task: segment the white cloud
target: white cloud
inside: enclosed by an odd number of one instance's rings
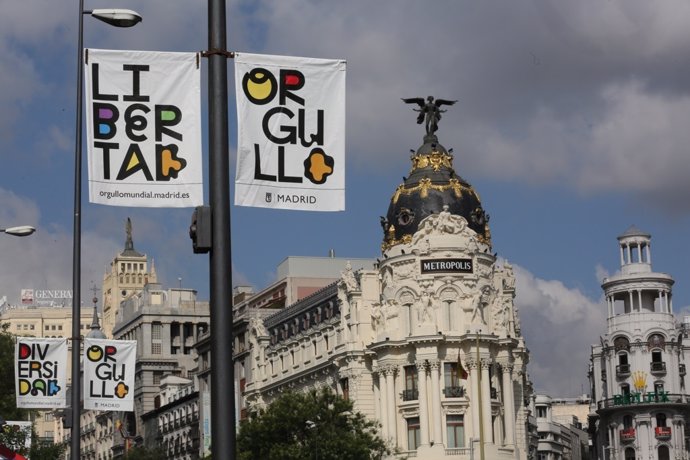
[[[19,302],[21,288],[52,289],[72,289],[72,229],[41,222],[40,213],[36,204],[30,200],[0,188],[0,202],[4,203],[0,211],[0,226],[29,225],[35,226],[38,230],[33,235],[21,238],[0,234],[0,252],[2,259],[0,266],[0,297],[7,296],[8,301],[15,304]],[[102,282],[104,262],[110,259],[120,249],[120,245],[93,232],[85,231],[82,236],[82,300],[89,305],[91,296],[84,296],[94,283],[100,288]]]
[[[531,355],[528,371],[537,391],[546,393],[555,397],[567,397],[587,393],[589,388],[587,374],[592,343],[596,343],[600,334],[604,333],[606,329],[605,307],[597,301],[588,298],[577,289],[568,288],[561,281],[540,279],[521,266],[514,266],[516,278],[516,304],[519,309],[523,335]]]

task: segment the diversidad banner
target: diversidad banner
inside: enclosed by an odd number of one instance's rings
[[[15,372],[16,404],[18,408],[31,408],[40,409],[63,408],[67,407],[66,398],[68,351],[67,340],[63,338],[43,338],[17,337],[15,345]]]
[[[89,202],[106,205],[140,207],[193,207],[203,204],[199,56],[195,53],[128,51],[85,49],[87,143],[89,178]]]
[[[128,411],[133,411],[133,396],[137,341],[112,340],[84,338],[84,354],[83,358],[84,380],[84,409]]]
[[[238,142],[234,205],[282,209],[321,211],[341,211],[345,209],[345,95],[346,61],[334,60],[235,53],[235,72],[238,126]]]

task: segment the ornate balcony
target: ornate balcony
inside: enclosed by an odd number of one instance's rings
[[[409,389],[411,390],[404,390],[401,395],[403,401],[408,401],[417,400],[418,398],[418,390],[414,389]]]
[[[635,429],[633,428],[628,428],[620,430],[620,441],[623,442],[627,442],[634,441],[636,436]]]
[[[650,365],[650,370],[651,374],[656,375],[661,375],[666,374],[666,363],[664,362],[651,362]]]
[[[620,364],[616,366],[616,373],[617,377],[626,377],[630,375],[631,373],[630,365],[628,364]]]
[[[464,388],[460,386],[448,386],[450,387],[445,387],[443,391],[446,398],[456,398],[463,397],[464,395]]]
[[[667,440],[671,438],[671,427],[655,427],[655,435],[656,439],[665,440]]]

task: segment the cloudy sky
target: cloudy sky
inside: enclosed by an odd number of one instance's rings
[[[382,234],[378,217],[385,213],[392,192],[409,170],[409,151],[420,145],[424,129],[414,123],[415,114],[399,98],[432,95],[460,101],[445,114],[438,133],[442,144],[454,150],[456,170],[478,190],[491,221],[494,249],[516,267],[518,298],[524,333],[532,355],[529,371],[536,388],[555,397],[585,393],[589,350],[605,327],[600,278],[619,269],[616,237],[633,224],[653,234],[653,268],[676,277],[674,308],[679,315],[690,303],[686,262],[690,231],[689,128],[690,112],[690,4],[684,1],[610,0],[553,1],[397,0],[330,2],[321,0],[241,1],[228,1],[228,48],[233,51],[347,59],[347,211],[339,213],[308,213],[232,207],[233,284],[250,284],[260,288],[272,282],[277,264],[288,255],[325,256],[331,248],[341,257],[379,257]],[[71,263],[77,17],[76,3],[65,0],[0,1],[0,226],[31,224],[40,230],[29,238],[0,237],[0,295],[18,303],[20,288],[70,289]],[[133,219],[135,247],[153,258],[163,284],[197,289],[201,298],[208,299],[208,257],[193,254],[187,233],[191,211],[121,208],[83,204],[83,299],[91,298],[88,288],[100,282],[110,260],[124,245],[126,217]],[[198,51],[206,48],[206,3],[189,0],[149,0],[142,2],[87,0],[86,8],[124,7],[138,10],[145,19],[134,29],[115,29],[85,17],[85,46],[93,48]],[[235,131],[233,61],[229,65],[232,178],[234,174]]]

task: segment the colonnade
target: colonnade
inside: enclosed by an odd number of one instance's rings
[[[630,306],[630,312],[622,311],[616,311],[615,306],[615,301],[618,296],[619,300],[621,293],[619,292],[606,296],[608,315],[610,317],[620,314],[636,312],[642,312],[643,302],[643,292],[654,292],[654,289],[645,288],[639,288],[637,289],[629,289],[624,293],[622,293],[628,297],[626,304]],[[656,289],[658,299],[660,300],[659,305],[659,311],[652,310],[648,312],[673,314],[672,300],[669,289]],[[653,302],[651,306],[653,307]]]
[[[465,382],[465,390],[469,391],[466,417],[471,417],[471,422],[466,418],[465,423],[470,429],[465,431],[465,445],[469,446],[470,438],[478,441],[481,435],[478,427],[483,426],[483,442],[509,446],[515,445],[515,407],[513,383],[513,364],[504,363],[497,365],[489,359],[482,359],[478,364],[476,360],[469,359],[463,364],[468,371],[468,378]],[[445,425],[442,402],[442,380],[443,362],[436,360],[422,360],[414,363],[417,371],[418,407],[420,438],[420,447],[445,444],[444,435]],[[384,437],[394,441],[403,448],[407,447],[407,441],[403,436],[406,429],[403,413],[398,410],[401,401],[398,395],[405,389],[402,374],[403,366],[396,364],[385,364],[374,370],[378,375],[378,384],[375,391]],[[492,366],[500,372],[501,399],[503,410],[498,412],[496,427],[493,426],[492,414],[496,411],[492,408],[490,367]],[[477,401],[481,401],[481,412],[478,405]]]

